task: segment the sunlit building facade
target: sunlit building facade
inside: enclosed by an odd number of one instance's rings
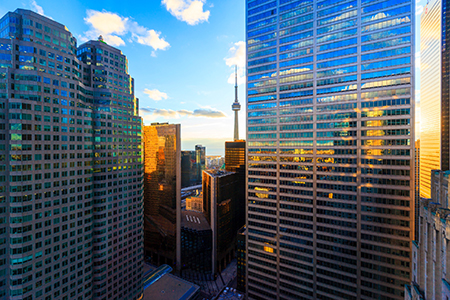
[[[412,254],[412,279],[411,284],[405,286],[405,300],[445,300],[450,298],[450,273],[449,269],[450,263],[450,221],[448,217],[450,212],[449,207],[448,183],[450,171],[433,170],[430,175],[431,179],[431,198],[421,198],[419,206],[419,226],[418,230],[420,237],[413,243]]]
[[[249,299],[404,299],[404,287],[411,278],[411,244],[414,234],[414,35],[415,0],[392,0],[382,1],[246,0],[247,61],[247,198],[247,293]]]
[[[180,242],[181,222],[181,151],[180,130],[181,126],[178,124],[163,124],[155,123],[148,126],[143,126],[144,170],[144,243],[145,255],[154,264],[158,266],[164,264],[168,264],[178,271],[181,266],[181,246]]]
[[[245,224],[246,220],[246,144],[245,140],[237,140],[233,141],[229,141],[225,142],[225,170],[231,172],[237,173],[238,178],[238,182],[236,187],[237,191],[237,195],[235,209],[235,214],[236,218],[234,226],[234,231],[236,232],[242,228]]]
[[[450,132],[449,123],[450,112],[449,107],[449,95],[450,81],[449,73],[450,61],[449,48],[445,46],[449,38],[448,21],[446,11],[447,2],[439,0],[431,0],[425,7],[421,17],[420,29],[421,35],[421,43],[420,47],[421,59],[421,82],[420,87],[421,91],[420,138],[420,193],[421,197],[430,198],[431,194],[430,190],[431,186],[430,174],[432,170],[449,170],[450,160],[449,146],[450,144],[449,136]]]
[[[134,95],[133,81],[128,72],[127,59],[121,51],[101,41],[90,41],[77,47],[77,41],[64,25],[31,11],[19,9],[0,18],[0,269],[0,299],[139,299],[142,295],[141,279],[143,258],[141,130],[141,118],[137,115],[138,102]]]

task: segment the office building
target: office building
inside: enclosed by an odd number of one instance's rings
[[[225,142],[225,170],[229,172],[233,172],[237,173],[238,180],[236,188],[237,190],[237,195],[235,209],[235,222],[234,231],[237,232],[241,227],[245,225],[246,219],[246,151],[246,145],[245,140],[236,140],[232,142],[231,141]]]
[[[192,196],[186,198],[186,210],[191,211],[203,212],[203,196],[201,192],[200,194]]]
[[[281,1],[246,0],[247,67],[247,186],[248,190],[247,239],[247,291],[249,299],[404,299],[404,285],[411,280],[411,244],[414,237],[414,33],[415,1],[341,1],[329,0]],[[421,154],[423,150],[423,137],[421,133]]]
[[[242,167],[245,171],[246,159],[246,145],[245,140],[239,140],[237,141],[229,141],[225,142],[225,169],[230,172],[237,172]]]
[[[201,185],[202,179],[202,173],[206,166],[206,148],[201,145],[196,145],[194,151],[181,151],[181,180],[182,188],[188,187],[196,185]]]
[[[420,136],[420,197],[431,198],[431,189],[430,175],[432,170],[441,170],[445,171],[449,170],[450,161],[449,118],[449,92],[450,94],[449,71],[450,63],[449,59],[450,51],[445,42],[449,37],[446,2],[439,0],[432,0],[427,3],[421,16],[420,24],[421,42],[420,46],[421,58],[421,81],[420,85],[421,93]]]
[[[450,212],[449,207],[448,182],[450,171],[433,170],[431,174],[431,198],[421,198],[419,216],[420,221],[418,242],[413,243],[412,254],[412,280],[411,284],[405,286],[405,300],[447,300],[450,296],[450,272],[447,270],[450,263],[450,220],[447,218]]]
[[[237,236],[237,251],[236,255],[237,261],[237,290],[241,292],[245,293],[246,289],[246,264],[247,266],[246,257],[246,227],[244,226],[238,231]]]
[[[168,264],[178,271],[180,269],[181,251],[180,237],[181,225],[181,173],[180,124],[163,124],[155,123],[151,125],[143,127],[144,157],[144,246],[145,254],[154,265]]]
[[[217,274],[222,272],[234,257],[236,244],[235,218],[235,211],[237,192],[236,188],[238,181],[238,177],[236,173],[219,170],[207,170],[203,172],[203,213],[212,230],[212,273]]]
[[[110,46],[100,40],[87,42],[78,47],[76,39],[64,25],[29,10],[18,9],[0,18],[0,190],[0,299],[138,299],[142,297],[141,275],[143,258],[142,217],[141,119],[138,115],[138,101],[134,95],[133,80],[128,73],[128,60],[120,50]]]
[[[202,184],[202,180],[203,172],[206,168],[206,147],[201,145],[196,145],[195,148],[196,157],[197,171],[196,184]]]
[[[196,177],[197,179],[197,174],[196,155],[195,151],[181,151],[181,184],[182,188],[189,187],[195,185],[197,182]]]
[[[212,231],[210,226],[202,212],[190,211],[183,211],[181,221],[181,239],[182,261],[182,267],[183,271],[188,270],[189,273],[195,274],[212,275]]]

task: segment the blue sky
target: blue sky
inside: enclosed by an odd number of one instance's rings
[[[233,129],[233,118],[231,107],[234,97],[233,78],[231,78],[234,63],[239,66],[239,97],[242,107],[240,114],[240,135],[245,138],[245,89],[243,76],[245,64],[245,0],[152,0],[148,1],[86,0],[30,0],[8,1],[2,0],[0,4],[0,15],[19,7],[34,10],[64,24],[77,38],[79,44],[88,39],[97,38],[101,33],[109,44],[116,46],[128,57],[130,74],[135,78],[135,94],[140,100],[141,114],[146,125],[152,122],[182,123],[182,150],[193,149],[195,144],[204,144],[207,148],[207,155],[224,154],[224,141],[232,139]],[[416,33],[420,26],[420,15],[426,0],[416,0]],[[418,69],[420,60],[416,59],[416,63],[417,101],[420,96],[419,86],[420,80]],[[419,35],[416,36],[416,53],[420,52]]]
[[[46,15],[63,24],[74,34],[80,45],[85,39],[96,38],[102,33],[109,45],[117,46],[129,59],[129,72],[135,79],[135,94],[140,100],[141,113],[144,119],[144,123],[157,122],[181,123],[182,141],[182,149],[193,149],[195,144],[204,144],[207,148],[207,155],[224,154],[224,141],[233,139],[233,119],[231,105],[234,100],[234,83],[228,83],[230,75],[234,72],[233,64],[239,64],[241,75],[239,97],[242,105],[245,101],[245,87],[242,80],[245,61],[245,53],[243,44],[245,33],[245,0],[161,0],[141,1],[35,0],[20,0],[18,1],[0,1],[0,14],[20,8],[31,9]],[[245,109],[243,104],[240,116],[240,136],[245,137]]]

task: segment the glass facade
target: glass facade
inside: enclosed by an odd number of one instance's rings
[[[221,273],[233,259],[235,255],[237,232],[234,225],[236,221],[236,213],[237,187],[239,178],[236,173],[219,170],[207,170],[203,172],[202,188],[203,190],[203,214],[210,225],[212,230],[212,268],[213,274]]]
[[[445,48],[446,40],[446,30],[445,1],[437,0],[428,2],[421,19],[421,43],[420,47],[421,53],[421,91],[420,144],[420,197],[431,198],[431,170],[441,170],[445,171],[449,169],[449,96],[448,69],[449,59],[448,55],[449,49]]]
[[[238,184],[236,187],[237,191],[237,195],[235,209],[235,214],[236,218],[234,224],[234,233],[241,229],[241,227],[245,225],[246,203],[246,189],[245,185],[246,179],[246,144],[245,140],[237,140],[225,142],[225,170],[231,172],[236,172],[239,179]]]
[[[247,292],[250,299],[404,299],[404,285],[410,281],[411,243],[414,236],[414,45],[414,0],[369,1],[301,0],[246,0],[247,52],[247,199]]]
[[[143,126],[144,158],[144,238],[145,254],[150,260],[155,265],[167,264],[179,270],[181,265],[180,231],[181,211],[181,163],[180,124],[159,124],[157,123],[150,126]]]
[[[181,184],[182,188],[193,186],[197,184],[197,172],[196,155],[195,151],[181,151]],[[201,177],[200,179],[200,184],[201,182]]]
[[[141,277],[143,260],[142,201],[141,120],[137,113],[138,102],[134,95],[133,81],[128,73],[127,60],[121,51],[100,41],[91,41],[77,47],[76,40],[64,25],[30,11],[19,9],[0,18],[0,261],[0,299],[139,299],[142,295]]]

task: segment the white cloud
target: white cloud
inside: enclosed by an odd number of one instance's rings
[[[195,25],[209,20],[210,11],[204,11],[203,7],[205,0],[162,0],[161,4],[165,5],[166,9],[174,16],[179,20],[184,21],[190,25]]]
[[[132,39],[127,39],[130,41],[135,41],[140,44],[149,46],[155,50],[167,50],[171,45],[161,37],[160,38],[161,33],[140,25],[136,22],[114,13],[103,10],[104,11],[87,10],[87,17],[83,20],[92,28],[83,34],[86,35],[80,39],[84,41],[91,39],[96,39],[102,34],[104,41],[113,46],[118,46],[125,45],[124,39],[126,35],[131,35]],[[155,54],[153,51],[152,53],[153,57]]]
[[[52,19],[54,19],[50,17],[45,15],[42,6],[38,5],[36,1],[37,0],[33,0],[30,2],[30,6],[31,10],[32,10],[37,13],[48,18]]]
[[[146,94],[152,99],[156,101],[159,101],[163,99],[168,99],[168,95],[167,94],[156,89],[151,90],[147,89],[145,89],[144,92]]]
[[[165,50],[170,47],[170,44],[162,38],[160,36],[162,32],[157,32],[153,29],[149,30],[146,28],[137,24],[136,22],[131,22],[129,27],[133,38],[140,44],[145,45],[152,47],[155,51],[158,50]]]
[[[229,49],[229,57],[224,59],[227,66],[233,67],[233,73],[231,73],[228,79],[228,83],[233,84],[235,83],[235,79],[234,66],[238,67],[238,85],[245,83],[245,64],[246,50],[246,46],[244,41],[240,41],[236,43],[235,42],[234,46]]]
[[[31,5],[32,10],[41,15],[44,15],[44,11],[42,7],[38,5],[36,1],[34,0],[32,0],[30,5]]]
[[[150,121],[155,119],[161,117],[168,119],[178,119],[182,117],[193,117],[214,118],[224,118],[227,116],[222,112],[216,109],[204,108],[196,109],[192,111],[182,109],[180,110],[163,109],[149,108],[140,108],[140,115],[146,120]]]

